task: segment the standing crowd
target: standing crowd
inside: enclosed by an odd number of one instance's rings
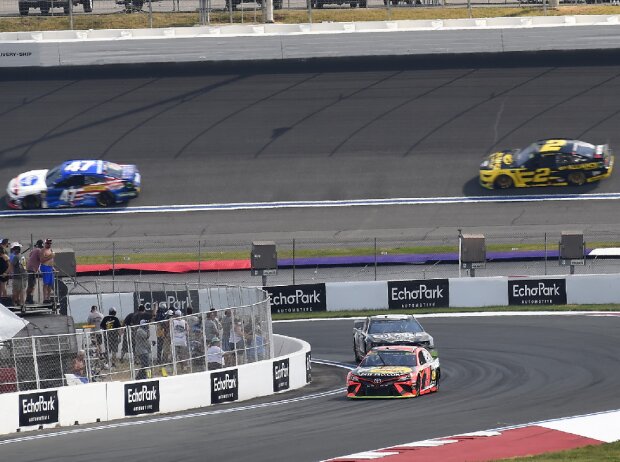
[[[52,248],[52,239],[37,240],[33,247],[22,250],[23,246],[17,241],[10,244],[8,237],[0,240],[0,299],[17,307],[36,303],[33,297],[38,277],[42,280],[43,286],[39,303],[46,304],[51,303],[54,292],[54,260],[55,254]],[[9,281],[11,284],[11,295],[9,299],[8,290]],[[31,251],[26,259],[25,253]]]
[[[122,368],[131,369],[124,361],[126,356],[133,357],[133,367],[136,380],[150,378],[155,369],[159,369],[162,376],[217,369],[261,360],[267,358],[266,345],[259,322],[246,322],[245,328],[241,319],[233,316],[232,309],[223,310],[221,320],[218,312],[213,309],[202,315],[195,315],[191,307],[187,308],[184,315],[181,310],[171,310],[166,302],[154,303],[155,309],[147,311],[144,305],[139,305],[137,311],[127,314],[122,321],[118,318],[116,310],[113,306],[105,317],[96,305],[92,306],[87,321],[92,329],[93,350],[91,354],[96,356],[102,363],[101,368],[117,374]]]

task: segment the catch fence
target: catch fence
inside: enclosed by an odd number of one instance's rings
[[[86,325],[75,334],[17,337],[0,342],[0,392],[8,392],[73,385],[92,382],[133,380],[206,371],[269,359],[273,357],[273,349],[270,306],[266,293],[259,289],[225,286],[174,284],[152,285],[141,282],[140,287],[144,299],[153,300],[156,292],[162,288],[178,295],[181,291],[199,291],[203,306],[214,306],[206,311],[190,313],[187,305],[182,311],[164,301],[149,303],[149,309],[135,311],[125,326],[115,328],[115,321],[109,317],[103,318],[103,325]],[[116,280],[116,285],[122,290],[122,283]],[[132,283],[127,283],[126,287],[137,287]],[[88,291],[83,285],[81,290]]]
[[[334,282],[403,279],[423,279],[466,276],[458,267],[458,231],[422,229],[408,237],[382,237],[300,238],[290,239],[274,236],[278,257],[278,272],[267,279],[269,285],[283,285],[322,282]],[[230,240],[185,239],[171,237],[167,238],[131,239],[97,242],[57,239],[58,245],[74,249],[79,266],[92,264],[105,265],[107,278],[125,278],[127,265],[151,269],[147,271],[133,271],[137,279],[147,278],[151,281],[171,281],[180,279],[199,283],[228,284],[256,286],[261,285],[261,278],[250,275],[249,265],[252,237],[246,241]],[[486,237],[487,259],[486,267],[476,271],[477,276],[547,275],[569,274],[569,268],[559,265],[558,247],[563,229],[559,229],[546,232],[476,229],[462,231],[481,233]],[[616,258],[587,255],[584,265],[575,269],[576,274],[594,274],[617,273],[620,269],[620,252]],[[584,230],[584,237],[587,254],[593,249],[607,248],[620,249],[620,234],[615,232],[591,231]],[[183,266],[193,262],[193,272],[177,276],[173,274],[147,274],[151,271],[183,270]],[[81,282],[103,275],[95,272],[79,278]]]
[[[243,24],[263,24],[268,16],[265,10],[267,0],[72,0],[24,0],[14,1],[0,0],[0,16],[34,16],[34,20],[48,15],[66,17],[68,29],[80,28],[73,21],[85,16],[100,15],[103,23],[111,20],[111,14],[132,14],[132,18],[127,27],[164,27],[180,23],[172,17],[170,24],[163,22],[172,15],[191,14],[193,18],[187,25],[210,25],[230,23]],[[283,15],[294,16],[297,22],[304,23],[321,22],[327,20],[333,21],[334,17],[323,17],[324,11],[342,10],[346,16],[348,10],[360,8],[373,10],[370,20],[415,19],[401,13],[407,9],[424,7],[430,8],[469,7],[469,17],[478,17],[482,15],[472,13],[472,8],[493,6],[502,7],[523,7],[540,9],[540,15],[545,15],[551,2],[547,0],[356,0],[273,0],[274,16]],[[614,4],[614,0],[604,2],[595,0],[564,0],[559,3],[573,4],[586,3],[610,3]],[[119,28],[117,22],[108,28]],[[344,17],[342,21],[351,21],[351,17]]]

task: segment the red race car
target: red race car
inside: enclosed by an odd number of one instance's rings
[[[440,376],[440,367],[438,358],[433,358],[430,352],[423,347],[398,345],[376,347],[370,350],[357,367],[349,372],[347,376],[347,398],[409,398],[438,391]]]

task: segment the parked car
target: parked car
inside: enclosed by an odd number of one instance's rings
[[[70,14],[70,0],[19,0],[18,3],[19,13],[23,16],[28,15],[31,8],[36,9],[36,8],[40,9],[41,15],[48,15],[53,8],[62,8],[65,14]],[[82,3],[84,13],[92,12],[92,0],[72,0],[73,6],[75,7]]]

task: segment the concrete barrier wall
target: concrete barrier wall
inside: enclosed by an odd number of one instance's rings
[[[567,304],[595,304],[620,303],[620,275],[610,274],[612,275],[573,275],[567,278]]]
[[[491,53],[513,51],[559,50],[586,50],[620,48],[620,15],[594,16],[547,16],[527,18],[510,18],[419,20],[335,23],[212,26],[156,29],[19,32],[0,33],[0,67],[100,65],[169,62],[188,62],[303,59],[309,58],[460,53]]]
[[[490,277],[488,278],[453,278],[449,279],[450,303],[450,307],[473,307],[496,306],[508,306],[508,279],[504,277]]]
[[[416,295],[412,300],[399,300],[403,309],[421,307],[428,308],[448,306],[453,307],[474,307],[520,305],[585,304],[620,303],[620,292],[616,288],[620,283],[620,275],[569,275],[565,276],[521,277],[468,277],[448,279],[449,289],[444,292],[431,294],[432,298]],[[416,280],[412,281],[384,281],[325,283],[327,311],[386,309],[394,304],[389,298],[388,283],[410,283],[430,286],[429,282],[434,280]],[[292,305],[280,304],[277,308],[289,312],[315,311],[306,305]],[[511,288],[514,283],[524,283],[531,288],[520,291],[523,295],[515,297],[510,301]],[[553,290],[554,294],[537,293],[541,289],[544,293],[547,287],[552,287],[557,280],[563,281],[563,286]],[[284,286],[292,289],[299,286]]]
[[[310,353],[310,345],[304,341],[288,337],[275,335],[275,343],[286,353],[272,359],[220,370],[139,381],[94,383],[49,389],[0,394],[0,435],[23,431],[123,419],[133,415],[143,418],[153,414],[173,412],[209,406],[213,403],[213,377],[223,377],[231,392],[237,395],[235,402],[274,394],[276,381],[274,365],[278,365],[280,373],[278,385],[282,391],[300,388],[307,384],[307,358]],[[31,401],[34,408],[42,397],[52,394],[53,398],[45,403],[45,411],[31,410],[29,417],[35,419],[44,419],[53,413],[53,421],[20,426],[20,408]],[[138,410],[136,414],[128,413],[128,406],[136,406],[128,400],[128,394],[141,397],[137,405],[145,407],[155,405],[159,410]]]
[[[375,281],[371,282],[358,282],[326,283],[326,297],[327,311],[334,311],[364,309],[387,309],[388,305],[387,294],[387,281]]]

